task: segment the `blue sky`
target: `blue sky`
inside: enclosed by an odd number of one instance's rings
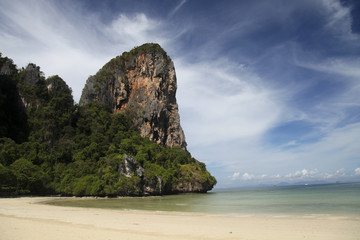
[[[40,66],[46,76],[59,74],[73,90],[73,96],[77,102],[87,78],[93,74],[112,58],[146,42],[159,42],[174,61],[178,80],[177,100],[189,150],[195,158],[206,163],[208,168],[218,179],[218,187],[245,186],[263,184],[310,182],[360,181],[360,3],[355,0],[310,0],[292,1],[280,0],[234,1],[177,0],[147,1],[143,0],[65,1],[46,0],[12,1],[0,0],[0,51],[14,60],[18,67],[23,67],[32,62]]]

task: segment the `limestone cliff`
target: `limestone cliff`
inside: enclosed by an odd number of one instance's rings
[[[55,194],[83,196],[138,196],[171,194],[189,192],[208,192],[216,184],[216,180],[206,169],[205,164],[194,159],[186,149],[184,134],[181,128],[176,100],[176,79],[174,65],[163,49],[158,44],[147,44],[113,59],[88,80],[81,99],[82,108],[74,105],[71,90],[63,80],[57,75],[46,78],[38,66],[32,63],[18,71],[11,59],[0,57],[0,172],[4,181],[0,186],[0,194]],[[137,132],[132,121],[134,122],[142,136]],[[123,111],[126,114],[115,114]],[[153,142],[143,137],[149,137]]]
[[[131,116],[135,125],[139,130],[141,135],[148,138],[156,143],[170,147],[179,146],[183,149],[186,149],[185,137],[182,129],[180,125],[180,120],[176,98],[177,83],[174,65],[171,59],[161,47],[157,44],[145,44],[111,60],[100,70],[93,76],[89,77],[82,93],[80,101],[80,105],[84,105],[90,102],[95,102],[110,105],[115,113],[124,111]]]

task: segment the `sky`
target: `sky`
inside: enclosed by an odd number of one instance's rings
[[[30,63],[36,63],[47,76],[58,75],[72,88],[75,101],[79,101],[82,89],[88,77],[94,74],[109,60],[146,42],[156,42],[162,46],[174,62],[178,82],[177,99],[181,121],[190,153],[198,160],[206,163],[208,169],[218,180],[218,188],[249,186],[268,184],[360,181],[360,0],[303,0],[299,1],[277,0],[172,0],[96,0],[59,1],[53,0],[0,0],[0,53],[11,58],[20,69]]]

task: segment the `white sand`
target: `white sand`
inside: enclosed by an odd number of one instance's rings
[[[335,240],[360,239],[360,216],[350,215],[343,216],[325,215],[294,215],[288,216],[266,215],[221,215],[176,213],[126,211],[99,209],[60,207],[41,204],[41,202],[55,199],[47,197],[37,198],[6,198],[0,199],[0,240],[7,240],[48,240],[57,239],[61,240],[84,239],[92,240],[98,239],[105,240],[116,239],[123,240],[127,239],[138,240],[154,239],[158,240],[167,239],[247,239],[251,240],[274,239],[294,240],[298,239]]]

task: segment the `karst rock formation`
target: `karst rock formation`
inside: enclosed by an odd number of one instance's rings
[[[132,117],[135,126],[139,129],[141,136],[146,137],[159,144],[171,147],[178,146],[185,150],[186,146],[185,136],[180,124],[180,119],[176,100],[177,82],[175,70],[173,62],[163,49],[157,44],[150,43],[143,45],[112,59],[106,64],[93,76],[89,77],[83,90],[79,105],[85,105],[91,102],[95,102],[108,105],[112,108],[114,113],[124,112]]]

